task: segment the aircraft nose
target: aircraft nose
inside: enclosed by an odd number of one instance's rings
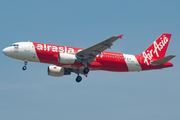
[[[2,50],[3,54],[10,57],[10,55],[11,57],[13,52],[12,49],[9,47],[7,47]]]
[[[8,53],[8,49],[6,48],[4,48],[2,52],[3,52],[4,55],[7,55]]]

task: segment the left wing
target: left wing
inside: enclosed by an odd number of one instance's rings
[[[107,49],[108,48],[112,48],[110,47],[114,44],[111,44],[119,38],[120,38],[121,40],[123,35],[119,35],[121,36],[114,36],[97,44],[81,51],[77,52],[76,55],[77,58],[85,60],[83,61],[85,62],[81,62],[86,66],[85,64],[89,63],[90,64],[91,64],[96,56],[96,55],[101,54],[101,52]]]

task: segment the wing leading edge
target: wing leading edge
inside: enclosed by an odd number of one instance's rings
[[[76,55],[77,58],[82,59],[86,61],[87,59],[87,63],[91,64],[96,56],[96,55],[101,54],[101,52],[107,49],[108,48],[112,48],[110,47],[114,44],[111,44],[119,38],[120,38],[121,40],[123,35],[118,35],[120,36],[114,36],[97,44],[90,47],[81,51],[77,52]],[[85,61],[84,64],[86,64]]]

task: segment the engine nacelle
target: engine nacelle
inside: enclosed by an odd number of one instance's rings
[[[65,70],[63,67],[53,66],[48,66],[48,75],[56,77],[59,77],[65,75],[70,75],[71,73],[70,72]]]
[[[75,55],[73,54],[63,53],[59,53],[58,58],[58,62],[64,64],[74,64],[77,59]]]

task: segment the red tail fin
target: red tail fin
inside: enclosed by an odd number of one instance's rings
[[[159,59],[164,57],[169,43],[171,36],[171,34],[164,33],[155,41],[141,54],[142,56],[143,58],[144,56],[144,62],[146,62],[148,64],[150,60]]]

